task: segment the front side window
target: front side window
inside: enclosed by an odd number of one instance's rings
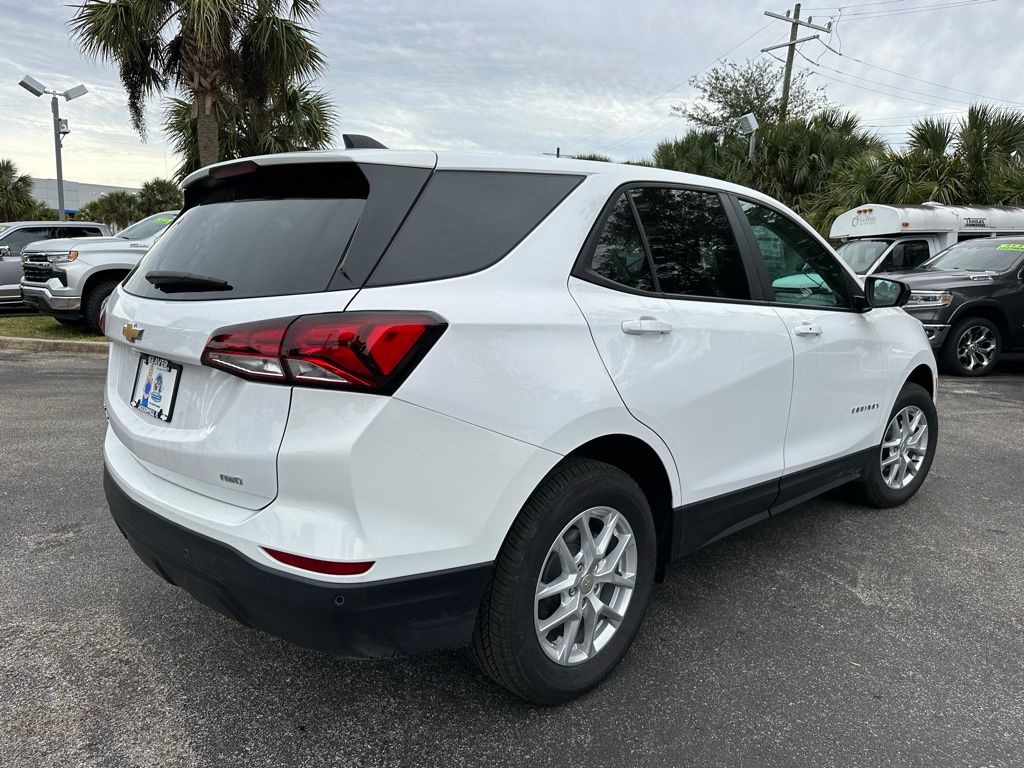
[[[657,288],[661,293],[715,298],[750,299],[749,285],[735,238],[718,194],[693,190],[651,187],[632,191],[633,199],[648,241],[657,280]]]
[[[602,229],[590,263],[590,271],[608,280],[636,290],[653,291],[654,287],[651,270],[644,246],[641,233],[628,198],[623,193],[611,211]]]
[[[777,303],[829,307],[846,307],[850,305],[848,288],[841,267],[822,245],[805,228],[786,216],[770,208],[741,199],[741,206],[752,229],[759,247],[759,253],[767,271],[772,293],[771,299]]]
[[[47,240],[53,238],[53,229],[49,226],[45,227],[25,227],[12,231],[0,241],[0,244],[9,247],[11,256],[20,256],[23,249],[31,243],[43,240]]]

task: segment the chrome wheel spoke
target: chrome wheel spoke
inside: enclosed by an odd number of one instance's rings
[[[626,517],[610,507],[595,507],[582,512],[569,522],[552,544],[542,566],[535,588],[535,631],[542,649],[549,658],[561,665],[575,665],[586,661],[602,651],[624,620],[636,585],[638,550],[633,532]]]
[[[898,490],[906,487],[914,481],[923,465],[928,452],[928,425],[927,418],[923,410],[916,406],[907,406],[894,415],[887,427],[882,441],[879,461],[883,480],[889,487]]]

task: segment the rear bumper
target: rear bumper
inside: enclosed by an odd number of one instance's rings
[[[105,468],[104,487],[113,518],[138,556],[156,573],[215,610],[246,625],[257,628],[303,646],[351,657],[374,657],[413,653],[468,644],[492,564],[486,563],[416,576],[355,584],[329,583],[281,572],[256,563],[226,545],[171,522],[129,498]]]
[[[81,297],[77,295],[62,296],[55,294],[47,285],[31,285],[21,284],[21,297],[24,303],[43,312],[56,315],[75,314],[80,310]]]

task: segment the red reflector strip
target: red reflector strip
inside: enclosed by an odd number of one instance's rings
[[[279,562],[313,572],[329,575],[359,575],[365,573],[373,566],[374,562],[348,562],[321,560],[284,552],[268,548],[262,547],[263,551]]]

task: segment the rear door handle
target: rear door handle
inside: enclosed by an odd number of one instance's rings
[[[621,322],[621,328],[624,333],[631,335],[642,335],[647,334],[662,335],[672,332],[672,324],[646,316],[635,320],[629,320]]]
[[[818,336],[822,334],[822,330],[821,326],[807,323],[796,326],[793,330],[796,335],[801,336]]]

